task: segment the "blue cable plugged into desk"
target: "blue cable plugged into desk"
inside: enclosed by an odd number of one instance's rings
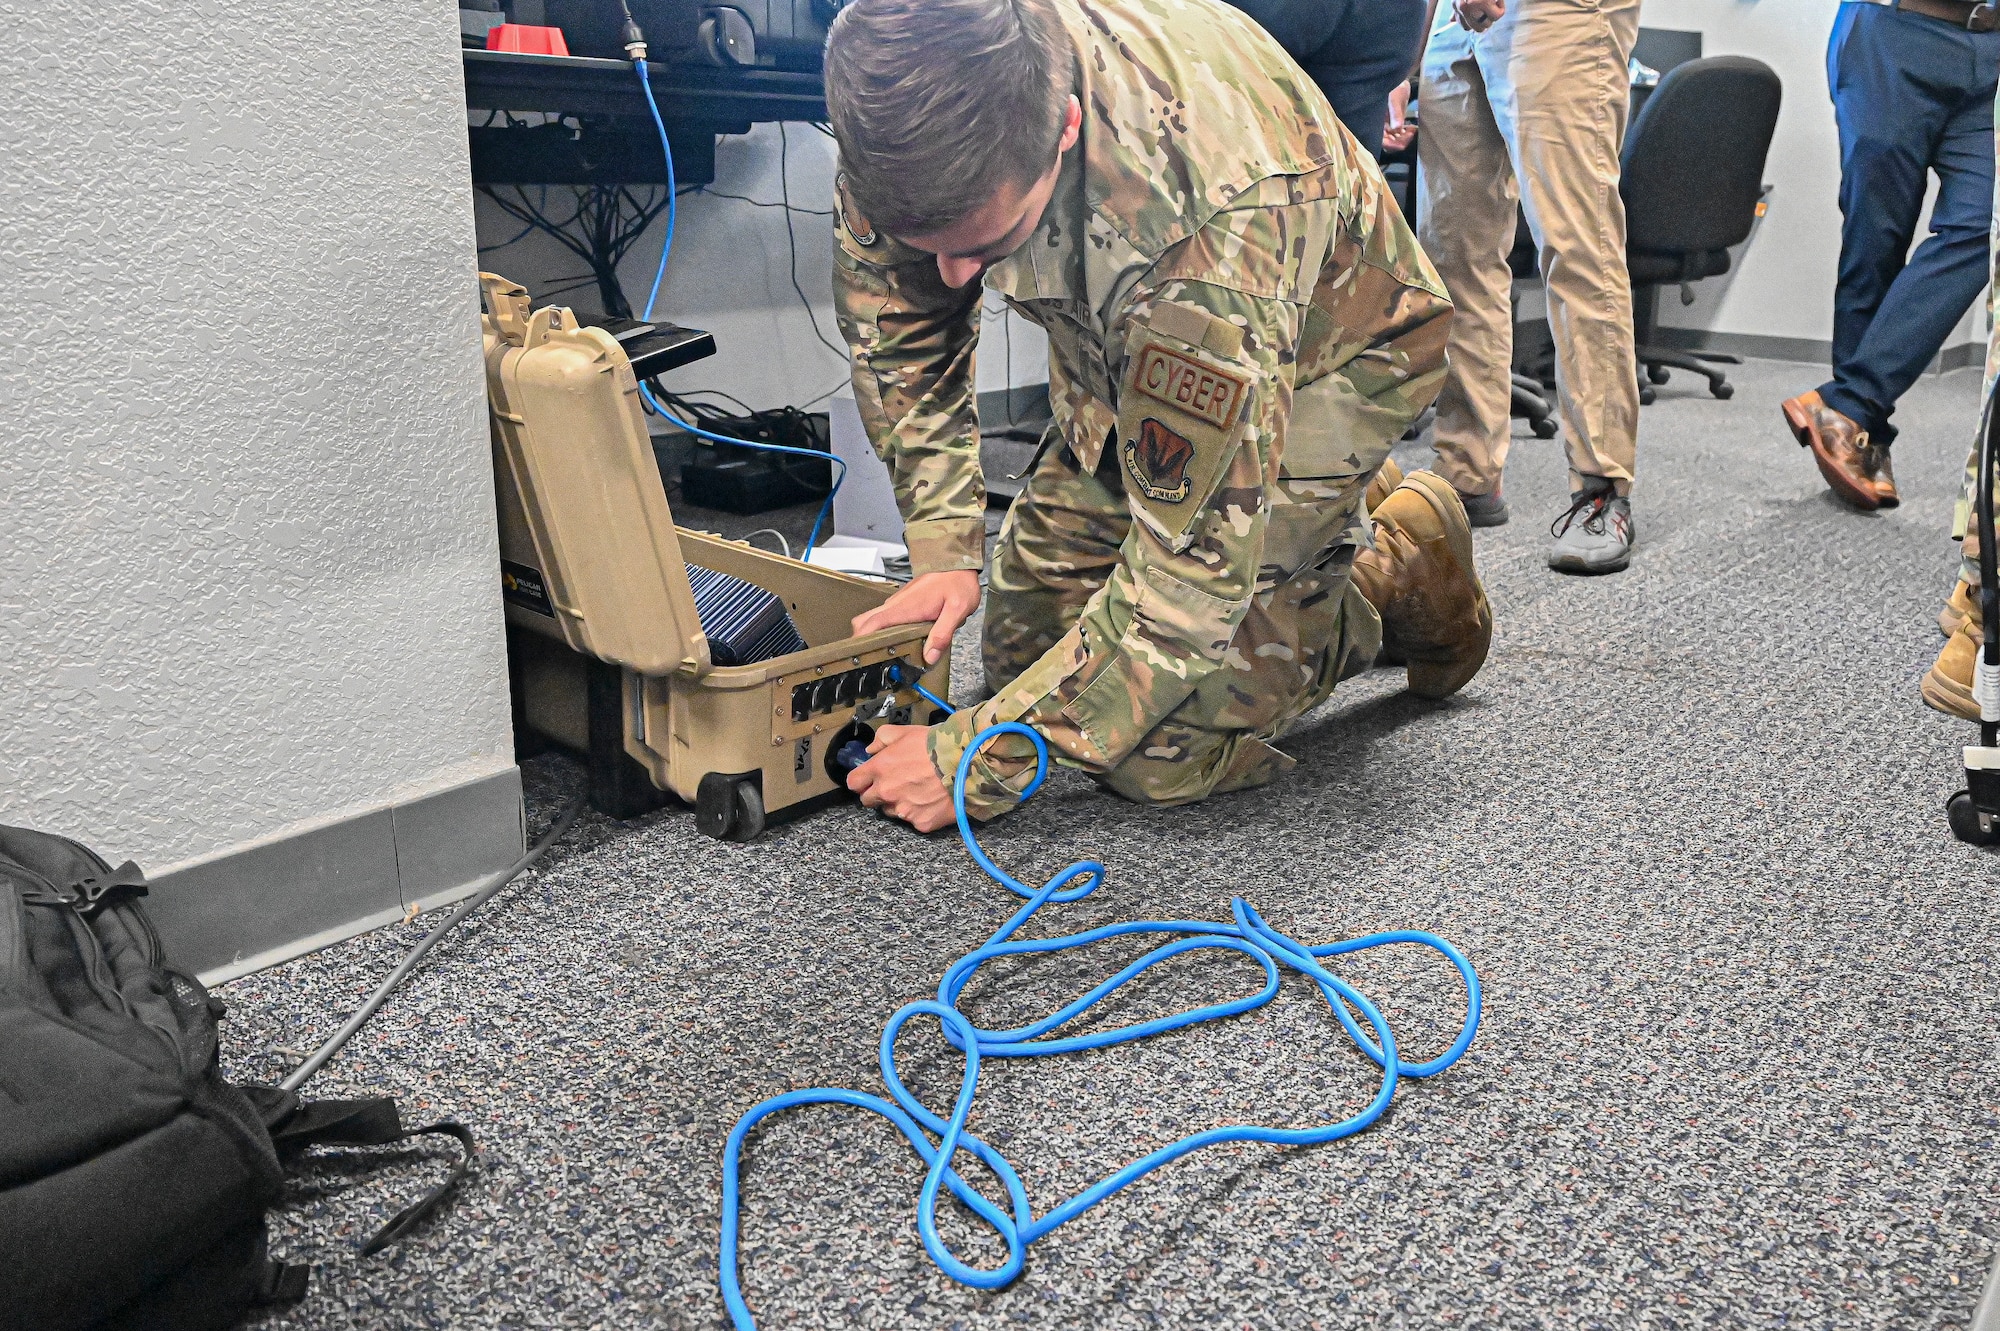
[[[641,382],[638,389],[649,408],[671,424],[695,436],[723,444],[799,456],[818,461],[828,461],[838,469],[808,537],[801,559],[809,558],[847,471],[846,462],[830,453],[732,437],[709,431],[682,419],[657,400],[647,384]],[[668,198],[665,233],[660,258],[641,320],[651,322],[671,253],[677,217],[677,185],[672,148],[650,84],[646,59],[634,59],[633,63],[665,156]]]
[[[876,1113],[897,1126],[928,1170],[918,1198],[917,1225],[922,1244],[940,1269],[961,1284],[980,1289],[1003,1288],[1021,1273],[1029,1245],[1152,1171],[1205,1146],[1243,1140],[1298,1147],[1338,1140],[1371,1126],[1390,1105],[1399,1079],[1435,1076],[1459,1060],[1476,1035],[1481,1009],[1481,989],[1473,966],[1451,943],[1429,932],[1398,929],[1322,946],[1306,946],[1276,931],[1241,897],[1231,899],[1232,922],[1154,921],[1117,924],[1055,938],[1018,940],[1013,937],[1045,904],[1077,902],[1103,885],[1108,871],[1098,860],[1076,861],[1033,890],[996,865],[976,841],[964,801],[972,758],[989,742],[1005,733],[1026,737],[1036,749],[1036,774],[1020,798],[1032,797],[1047,775],[1050,756],[1043,736],[1023,724],[1006,722],[981,730],[959,761],[952,792],[960,837],[976,865],[1026,903],[980,947],[949,965],[936,999],[910,1002],[889,1018],[879,1042],[880,1067],[889,1098],[839,1087],[792,1091],[760,1102],[741,1117],[727,1140],[723,1165],[720,1279],[724,1300],[737,1331],[754,1331],[755,1321],[742,1295],[739,1270],[740,1162],[745,1138],[762,1119],[784,1110],[813,1105],[840,1104]],[[1282,967],[1312,979],[1350,1040],[1382,1071],[1382,1082],[1365,1108],[1339,1122],[1307,1129],[1233,1125],[1197,1132],[1128,1164],[1037,1218],[1018,1173],[995,1147],[966,1130],[983,1058],[1039,1057],[1101,1049],[1262,1008],[1278,994]],[[1408,942],[1442,953],[1461,975],[1468,999],[1464,1025],[1444,1054],[1422,1062],[1404,1063],[1387,1020],[1372,1001],[1321,964],[1328,958]],[[981,966],[999,957],[1064,951],[1138,933],[1170,938],[1072,1002],[1036,1022],[999,1032],[978,1027],[956,1004]],[[1233,951],[1260,963],[1266,982],[1256,994],[1185,1010],[1171,1016],[1082,1035],[1056,1035],[1152,967],[1197,948]],[[934,1018],[965,1061],[961,1086],[949,1118],[940,1118],[906,1089],[896,1069],[895,1044],[906,1024],[920,1017]],[[990,1269],[973,1268],[952,1254],[937,1231],[936,1207],[945,1187],[985,1222],[1007,1247],[1006,1261]],[[968,1151],[1000,1180],[1008,1195],[1005,1209],[968,1185],[953,1166],[960,1150]]]

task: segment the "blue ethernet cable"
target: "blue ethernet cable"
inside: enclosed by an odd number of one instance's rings
[[[983,729],[963,754],[954,777],[953,796],[960,839],[981,870],[1026,902],[983,945],[948,966],[935,999],[910,1002],[890,1017],[879,1040],[879,1063],[888,1098],[839,1087],[786,1092],[755,1105],[738,1120],[724,1147],[720,1290],[737,1331],[754,1331],[755,1320],[742,1294],[739,1265],[742,1150],[750,1130],[771,1114],[805,1106],[839,1104],[874,1112],[896,1126],[928,1169],[917,1202],[916,1227],[925,1250],[950,1278],[976,1289],[999,1289],[1020,1276],[1029,1245],[1153,1171],[1204,1146],[1243,1140],[1298,1147],[1334,1141],[1365,1130],[1387,1110],[1401,1078],[1426,1078],[1453,1066],[1474,1040],[1482,1008],[1481,987],[1470,961],[1446,939],[1420,930],[1395,930],[1313,947],[1294,941],[1270,925],[1241,896],[1231,899],[1232,922],[1154,921],[1120,923],[1049,939],[1016,939],[1017,932],[1046,904],[1074,902],[1103,886],[1108,870],[1099,860],[1077,860],[1032,890],[999,867],[978,844],[964,803],[973,756],[1001,734],[1026,737],[1036,751],[1036,772],[1020,799],[1032,797],[1047,775],[1050,757],[1044,737],[1025,725],[1009,721]],[[1279,992],[1281,969],[1295,970],[1315,983],[1347,1037],[1383,1074],[1374,1095],[1362,1109],[1339,1122],[1303,1129],[1230,1124],[1194,1134],[1140,1157],[1037,1217],[1018,1173],[995,1147],[966,1130],[983,1059],[1053,1056],[1120,1045],[1188,1026],[1237,1016],[1268,1004]],[[1382,1009],[1323,964],[1335,957],[1395,944],[1416,944],[1436,950],[1457,970],[1466,990],[1466,1017],[1455,1039],[1441,1055],[1421,1062],[1404,1062]],[[982,966],[998,957],[1079,949],[1116,937],[1157,934],[1167,940],[1047,1017],[1009,1030],[984,1030],[957,1008],[958,999]],[[1080,1035],[1058,1034],[1152,967],[1197,948],[1239,953],[1260,964],[1265,982],[1257,992],[1150,1020]],[[965,1061],[960,1088],[948,1118],[931,1111],[903,1084],[896,1067],[896,1043],[905,1026],[919,1018],[934,1019]],[[936,1207],[945,1187],[988,1225],[1004,1244],[1008,1255],[999,1265],[982,1270],[951,1253],[937,1230]],[[999,1180],[1007,1196],[1004,1207],[968,1184],[955,1167],[959,1150],[967,1151]]]
[[[847,471],[846,462],[830,453],[732,437],[712,432],[683,420],[657,400],[646,383],[639,384],[640,394],[651,409],[671,424],[691,434],[719,443],[805,457],[818,461],[829,461],[839,470],[816,517],[801,558],[809,558]],[[672,250],[677,214],[677,185],[672,149],[649,79],[646,59],[632,61],[658,134],[666,163],[668,200],[665,231],[660,257],[642,319],[651,322]]]

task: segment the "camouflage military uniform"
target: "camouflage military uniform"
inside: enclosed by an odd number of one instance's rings
[[[1022,720],[1046,736],[1056,757],[1131,798],[1169,804],[1263,783],[1293,764],[1268,742],[1376,654],[1381,622],[1348,577],[1365,529],[1362,494],[1396,439],[1440,388],[1449,318],[1445,290],[1393,205],[1372,159],[1338,124],[1318,90],[1247,17],[1208,0],[1057,0],[1077,53],[1075,88],[1085,117],[1040,227],[1020,249],[987,271],[983,284],[1049,333],[1054,427],[1060,433],[1010,512],[991,573],[984,648],[995,697],[932,728],[931,757],[948,781],[975,732],[997,721]],[[842,200],[834,288],[862,417],[897,489],[916,573],[982,566],[984,497],[972,385],[980,289],[947,289],[931,257],[879,234]],[[984,818],[1011,806],[1032,770],[1032,749],[1008,736],[974,759],[967,806]]]

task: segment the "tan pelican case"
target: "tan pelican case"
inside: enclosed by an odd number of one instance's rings
[[[933,711],[906,682],[920,666],[928,624],[898,626],[861,637],[849,636],[851,619],[887,600],[895,585],[827,570],[674,524],[627,355],[611,332],[579,326],[571,311],[556,306],[530,312],[526,290],[493,274],[482,274],[484,338],[502,562],[517,722],[529,731],[589,756],[594,805],[621,818],[659,805],[662,791],[695,805],[700,831],[747,841],[773,817],[839,796],[845,781],[832,756],[850,738],[871,736],[873,722],[931,720]],[[687,576],[687,561],[761,586],[782,599],[808,648],[747,666],[713,665]],[[943,662],[924,674],[924,686],[943,697],[948,675]]]

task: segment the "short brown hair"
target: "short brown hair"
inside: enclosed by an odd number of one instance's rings
[[[1073,88],[1073,46],[1052,0],[854,0],[842,9],[831,28],[825,58],[826,101],[853,203],[873,224],[893,234],[922,235],[953,225],[1007,186],[1022,187],[1041,177],[1053,162],[1064,127],[1066,96]]]

